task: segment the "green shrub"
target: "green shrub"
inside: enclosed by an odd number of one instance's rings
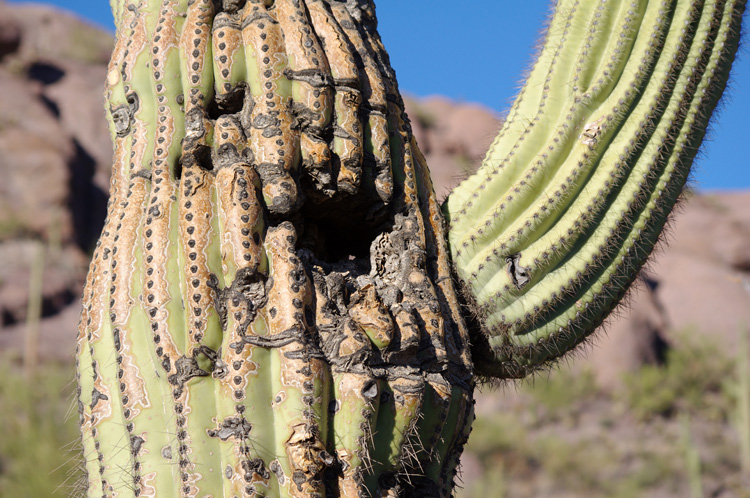
[[[683,333],[675,343],[677,347],[667,352],[666,360],[663,365],[648,365],[636,372],[629,374],[625,377],[624,400],[635,416],[641,419],[646,419],[656,416],[671,416],[678,412],[696,413],[701,412],[705,417],[715,419],[726,419],[731,411],[731,400],[724,395],[726,383],[734,374],[733,362],[720,353],[715,346],[688,333]]]
[[[3,426],[3,434],[0,438],[0,497],[31,497],[78,496],[76,488],[81,482],[78,416],[73,409],[73,397],[75,388],[72,365],[50,364],[40,366],[29,381],[24,377],[21,362],[0,355],[0,420]]]

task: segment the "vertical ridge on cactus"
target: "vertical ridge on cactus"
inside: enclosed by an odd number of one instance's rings
[[[472,426],[475,373],[502,378],[521,377],[576,346],[603,318],[627,288],[650,251],[682,186],[728,73],[736,47],[744,1],[560,0],[550,24],[545,47],[480,171],[457,188],[440,210],[425,161],[414,139],[369,0],[111,0],[118,35],[107,74],[106,95],[114,154],[107,218],[87,278],[77,344],[80,417],[89,497],[206,496],[222,497],[451,496],[459,458]],[[478,322],[484,330],[470,330],[465,321]],[[473,317],[461,303],[465,298],[473,308]]]

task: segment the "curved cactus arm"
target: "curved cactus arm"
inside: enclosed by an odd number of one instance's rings
[[[713,111],[723,91],[738,44],[744,0],[602,0],[596,2],[561,0],[556,7],[541,54],[479,171],[454,189],[442,208],[450,224],[450,248],[457,273],[481,329],[473,333],[473,355],[477,372],[491,377],[515,378],[524,376],[574,348],[594,330],[621,299],[656,244],[670,212],[679,197]]]

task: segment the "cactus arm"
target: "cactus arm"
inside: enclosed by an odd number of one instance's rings
[[[551,23],[546,44],[504,126],[476,175],[455,188],[443,207],[450,224],[450,246],[457,272],[484,332],[476,333],[473,351],[476,368],[485,375],[503,378],[523,376],[573,348],[595,329],[623,295],[651,251],[684,184],[712,112],[724,88],[737,47],[744,2],[615,2],[559,4]],[[605,37],[607,24],[615,28],[616,37]]]

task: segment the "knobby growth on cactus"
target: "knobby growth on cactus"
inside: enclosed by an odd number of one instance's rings
[[[520,377],[572,348],[591,332],[626,289],[649,252],[679,191],[725,81],[736,48],[743,1],[560,1],[539,59],[478,175],[461,184],[442,207],[451,225],[448,235],[423,158],[412,135],[369,0],[111,0],[118,31],[106,84],[106,99],[115,151],[108,216],[89,271],[77,344],[80,411],[89,496],[346,497],[449,496],[473,416],[474,371],[500,378]]]

